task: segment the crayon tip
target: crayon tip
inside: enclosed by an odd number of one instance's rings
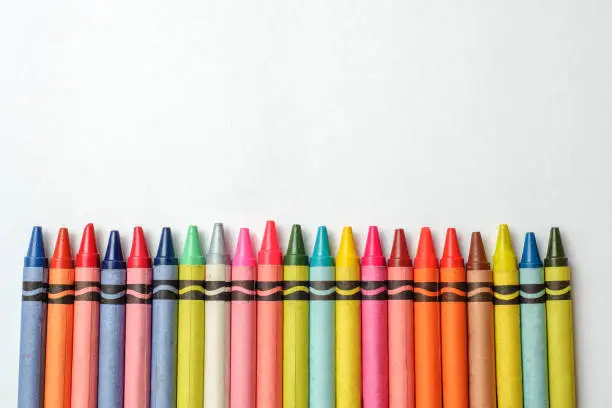
[[[205,265],[205,259],[201,247],[197,226],[191,224],[188,228],[187,237],[184,246],[180,261],[180,265]]]
[[[331,254],[328,235],[327,228],[324,226],[319,226],[317,232],[317,234],[310,265],[312,267],[327,267],[334,266],[334,260]]]
[[[559,228],[554,226],[550,231],[547,253],[545,260],[545,267],[562,267],[569,266],[568,258],[566,256],[563,245]]]
[[[48,268],[48,261],[45,254],[42,230],[41,226],[33,226],[28,247],[27,254],[24,258],[24,267],[39,267]]]
[[[536,241],[535,234],[532,232],[526,232],[525,238],[521,260],[519,264],[519,268],[542,268],[543,266],[539,253]]]
[[[457,237],[455,228],[448,228],[446,234],[445,242],[444,247],[443,254],[440,260],[440,267],[449,268],[453,268],[464,267],[464,261],[461,254],[459,244]]]
[[[354,242],[352,228],[349,226],[345,226],[342,231],[341,239],[336,260],[336,265],[341,267],[348,266],[359,266],[359,257]]]
[[[261,248],[258,254],[258,263],[261,265],[282,265],[282,253],[278,242],[278,238],[274,221],[267,220],[264,235],[262,241]]]
[[[486,254],[482,237],[480,232],[472,232],[469,253],[467,264],[466,266],[468,270],[490,270],[490,264],[487,260]]]
[[[404,230],[402,229],[395,229],[393,242],[390,255],[388,261],[388,267],[412,267],[412,262],[409,254],[407,242]]]
[[[92,223],[88,223],[85,228],[82,237],[79,250],[76,256],[76,267],[90,267],[95,268],[100,266],[99,256],[97,247],[94,227]]]
[[[250,232],[248,228],[241,228],[239,234],[237,245],[233,261],[233,266],[246,266],[251,267],[256,266],[256,263],[250,237]]]
[[[173,242],[171,230],[169,227],[163,227],[158,247],[157,253],[154,259],[154,265],[178,265],[178,260],[176,256],[174,247]]]
[[[206,257],[207,261],[207,264],[214,265],[230,265],[230,258],[227,250],[226,245],[224,234],[223,223],[215,223],[214,225],[210,243],[209,250]]]
[[[416,255],[414,259],[414,268],[438,268],[438,261],[436,257],[431,231],[429,227],[422,227],[420,235]]]
[[[123,255],[121,245],[119,232],[115,230],[111,230],[108,242],[106,253],[102,265],[102,269],[126,269],[126,264]]]
[[[138,226],[134,228],[131,250],[130,254],[128,258],[128,268],[151,268],[151,260],[148,252],[146,240],[144,234],[142,227]]]
[[[501,224],[498,229],[497,241],[495,251],[493,257],[493,270],[502,269],[512,269],[516,268],[516,257],[512,246],[512,242],[507,224]]]
[[[286,256],[285,254],[284,261],[284,265],[308,265],[308,257],[306,254],[301,228],[300,224],[294,224],[292,228],[288,246]]]
[[[378,230],[377,226],[370,226],[368,232],[364,254],[361,261],[363,266],[385,266],[385,259],[383,253]]]
[[[50,268],[66,269],[70,269],[74,267],[71,253],[69,236],[67,228],[60,228],[57,239],[56,244],[53,255],[50,262]]]

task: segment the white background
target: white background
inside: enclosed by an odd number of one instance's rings
[[[525,231],[535,230],[543,254],[550,225],[560,225],[573,268],[579,407],[610,407],[612,353],[610,315],[612,288],[610,216],[612,101],[612,2],[599,1],[282,1],[101,1],[2,1],[0,8],[0,200],[0,304],[3,334],[0,338],[0,396],[3,407],[16,406],[21,266],[32,224],[43,224],[49,256],[59,226],[68,226],[75,251],[84,224],[94,221],[103,253],[110,228],[120,228],[126,253],[135,223],[145,227],[151,251],[155,250],[161,225],[172,226],[177,246],[181,248],[188,223],[198,223],[207,246],[213,221],[224,221],[233,247],[239,226],[251,227],[257,247],[267,218],[277,219],[284,247],[291,223],[302,222],[310,249],[316,225],[328,224],[336,250],[341,225],[353,224],[361,249],[368,224],[380,225],[388,252],[393,227],[406,227],[413,255],[420,226],[431,225],[440,251],[446,226],[457,226],[465,252],[471,230],[482,230],[491,256],[498,222],[509,222],[518,254]]]

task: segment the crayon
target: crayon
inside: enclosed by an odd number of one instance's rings
[[[230,326],[230,304],[227,291],[231,278],[231,272],[230,261],[226,246],[223,227],[222,223],[215,223],[208,253],[206,270],[205,338],[204,395],[204,408],[227,408],[229,404],[229,390]]]
[[[576,404],[575,387],[574,357],[571,288],[571,274],[568,259],[565,253],[559,229],[555,227],[551,229],[546,258],[544,262],[545,267],[548,355],[549,388],[551,408],[575,408]]]
[[[70,408],[71,398],[71,385],[73,338],[74,298],[74,266],[71,253],[69,236],[67,228],[60,228],[53,256],[50,261],[49,276],[47,328],[45,359],[45,374],[44,403],[45,408]]]
[[[457,238],[455,228],[448,228],[446,236],[443,254],[440,260],[440,293],[441,325],[443,405],[446,408],[468,408],[468,371],[466,281],[466,273]]]
[[[549,408],[548,391],[546,321],[545,292],[544,269],[539,255],[534,232],[528,232],[525,237],[522,256],[519,267],[521,341],[523,376],[523,404],[525,408]]]
[[[421,231],[416,255],[414,261],[414,313],[415,335],[415,382],[416,408],[442,408],[441,349],[441,338],[439,292],[439,277],[438,264],[429,227],[423,227]]]
[[[414,309],[413,299],[414,275],[412,262],[408,250],[404,229],[395,229],[394,238],[390,255],[388,261],[388,316],[389,338],[389,408],[414,408],[415,402],[414,377]]]
[[[204,395],[204,321],[205,317],[204,284],[206,270],[205,263],[205,258],[202,252],[197,226],[191,225],[188,229],[187,237],[184,246],[183,252],[180,259],[179,274],[178,330],[177,393],[177,408],[202,408]]]
[[[480,232],[472,232],[468,260],[466,265],[467,271],[467,280],[468,302],[467,306],[468,322],[469,389],[469,398],[470,408],[496,408],[495,354],[494,319],[493,292],[493,280],[491,268],[487,259],[482,238]]]
[[[125,328],[125,301],[126,279],[126,266],[121,247],[119,232],[114,230],[110,234],[105,256],[102,263],[101,272],[100,321],[99,347],[98,388],[98,408],[123,408],[124,376]]]
[[[41,227],[35,226],[32,230],[27,253],[24,259],[22,295],[20,343],[18,398],[18,408],[40,408],[43,404],[44,373],[47,306],[48,262],[45,254]]]
[[[361,315],[360,292],[360,267],[359,258],[355,246],[351,227],[344,227],[343,230],[336,260],[336,329],[335,333],[336,341],[336,408],[352,408],[361,406]]]
[[[241,227],[231,271],[231,312],[230,322],[231,326],[230,333],[230,407],[235,408],[251,408],[255,407],[256,379],[256,313],[255,292],[256,264],[251,244],[249,230]]]
[[[306,408],[309,404],[309,397],[308,350],[309,346],[308,329],[309,320],[308,299],[308,277],[309,271],[308,258],[306,254],[300,225],[294,224],[292,228],[287,251],[284,258],[284,275],[283,290],[284,298],[283,305],[284,309],[283,318],[283,407]]]
[[[257,376],[256,404],[258,408],[282,408],[282,353],[283,319],[282,286],[283,275],[282,254],[279,245],[274,221],[267,221],[261,247],[258,256],[257,283],[257,360],[256,364]]]
[[[318,227],[316,240],[310,264],[309,337],[309,403],[311,408],[335,408],[335,403],[335,298],[335,270],[334,261],[330,250],[327,230],[325,226]]]
[[[97,408],[98,358],[100,287],[100,261],[96,243],[94,227],[90,222],[84,229],[79,251],[76,256],[75,269],[75,288],[73,342],[73,355],[71,401],[71,407]]]
[[[152,306],[151,377],[151,408],[172,408],[176,407],[177,347],[178,309],[178,260],[176,256],[170,227],[163,227],[157,253],[153,262]]]
[[[497,391],[497,402],[498,408],[522,408],[521,336],[520,331],[519,280],[515,254],[512,248],[512,243],[507,225],[502,224],[499,228],[493,262],[495,330],[496,369]]]
[[[151,298],[152,276],[151,260],[142,228],[137,226],[134,230],[131,250],[127,265],[126,294],[126,321],[125,356],[124,408],[149,408],[150,398],[151,331]]]
[[[361,311],[362,321],[362,361],[363,373],[362,384],[364,408],[382,408],[388,406],[388,361],[389,357],[388,353],[387,296],[387,269],[381,246],[377,227],[370,225],[364,252],[361,262],[362,283],[361,281],[362,299]]]

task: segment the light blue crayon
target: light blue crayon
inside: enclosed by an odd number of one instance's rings
[[[330,251],[327,230],[324,225],[318,228],[316,241],[310,263],[309,338],[309,407],[314,408],[333,408],[335,404],[335,263]]]
[[[18,408],[42,408],[43,404],[46,333],[46,302],[48,278],[48,261],[45,255],[41,227],[35,226],[32,231],[27,254],[24,260],[22,296],[20,346],[18,393]]]
[[[170,227],[163,227],[156,258],[154,258],[152,300],[152,350],[151,373],[151,395],[150,408],[172,408],[176,407],[177,396],[176,391],[177,363],[177,332],[178,290],[177,284],[178,276],[178,260],[175,255]]]
[[[124,357],[125,335],[125,299],[126,277],[126,266],[121,249],[119,232],[112,230],[110,234],[106,254],[101,266],[100,326],[99,341],[98,404],[98,408],[122,408],[124,391]]]
[[[545,296],[545,285],[543,265],[539,255],[534,233],[528,232],[525,237],[522,257],[519,267],[521,326],[522,359],[523,375],[523,408],[549,408],[547,362],[547,338]]]

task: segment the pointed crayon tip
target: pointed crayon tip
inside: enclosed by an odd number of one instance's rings
[[[258,254],[258,263],[261,265],[282,265],[282,253],[278,242],[278,238],[274,221],[267,220],[260,250]]]
[[[462,257],[457,237],[455,228],[448,228],[446,234],[445,242],[444,247],[443,254],[440,260],[440,267],[449,268],[453,268],[464,267],[464,261]]]
[[[215,223],[213,229],[209,250],[206,257],[207,259],[207,264],[214,265],[230,265],[230,258],[226,247],[226,243],[224,234],[223,223]]]
[[[383,253],[378,230],[377,226],[370,226],[368,232],[366,243],[363,256],[361,262],[363,266],[385,266],[385,259]]]
[[[468,270],[490,270],[490,264],[487,259],[484,245],[481,234],[480,232],[472,232],[469,253],[467,264],[466,266]]]
[[[308,265],[308,257],[306,254],[301,227],[299,224],[294,224],[292,228],[288,246],[286,254],[284,258],[284,265]]]
[[[550,231],[547,253],[545,260],[545,267],[562,267],[569,266],[568,258],[566,256],[563,245],[559,228],[554,226]]]
[[[87,267],[96,268],[100,266],[99,254],[97,249],[95,232],[93,223],[88,223],[85,228],[82,237],[79,250],[76,256],[76,267]]]
[[[130,254],[128,258],[128,268],[151,268],[151,261],[147,247],[146,241],[142,227],[136,226],[134,229],[131,250]]]
[[[197,227],[198,226],[192,225],[188,227],[187,237],[184,246],[182,254],[180,260],[180,265],[205,265],[205,259],[201,247],[199,235]]]
[[[431,231],[429,227],[422,227],[420,235],[416,255],[414,259],[414,268],[438,268],[438,261],[436,257]]]
[[[241,228],[239,234],[237,242],[236,250],[234,256],[233,262],[233,266],[244,266],[251,267],[256,266],[256,263],[250,237],[250,232],[248,228]]]
[[[501,224],[498,229],[498,233],[495,251],[493,255],[493,270],[497,270],[516,269],[516,256],[513,249],[511,237],[509,231],[508,225],[504,224]]]
[[[388,267],[412,267],[412,261],[409,254],[407,242],[404,230],[400,228],[401,229],[395,229],[393,242],[390,255],[388,261]]]
[[[317,231],[316,241],[314,246],[310,264],[311,267],[327,267],[334,266],[334,260],[331,253],[327,229],[325,226],[320,226]]]
[[[60,269],[70,269],[74,267],[71,251],[70,244],[70,240],[67,228],[60,228],[58,235],[54,252],[52,257],[50,261],[50,267]]]
[[[521,260],[519,264],[519,268],[542,268],[543,266],[539,253],[536,241],[535,234],[532,232],[526,232],[525,238]]]
[[[154,259],[154,266],[165,265],[178,265],[178,260],[176,256],[174,247],[173,242],[171,229],[168,227],[163,227],[158,247],[157,253]]]
[[[121,245],[119,232],[113,229],[110,233],[108,243],[106,250],[106,254],[102,263],[102,269],[126,269],[126,263],[123,256]]]
[[[336,260],[336,265],[341,267],[348,266],[359,266],[359,256],[357,252],[353,236],[352,228],[349,226],[345,226],[342,231],[341,239]]]
[[[45,254],[42,230],[41,226],[33,226],[28,247],[27,254],[24,258],[24,267],[39,267],[48,268],[48,261]]]

